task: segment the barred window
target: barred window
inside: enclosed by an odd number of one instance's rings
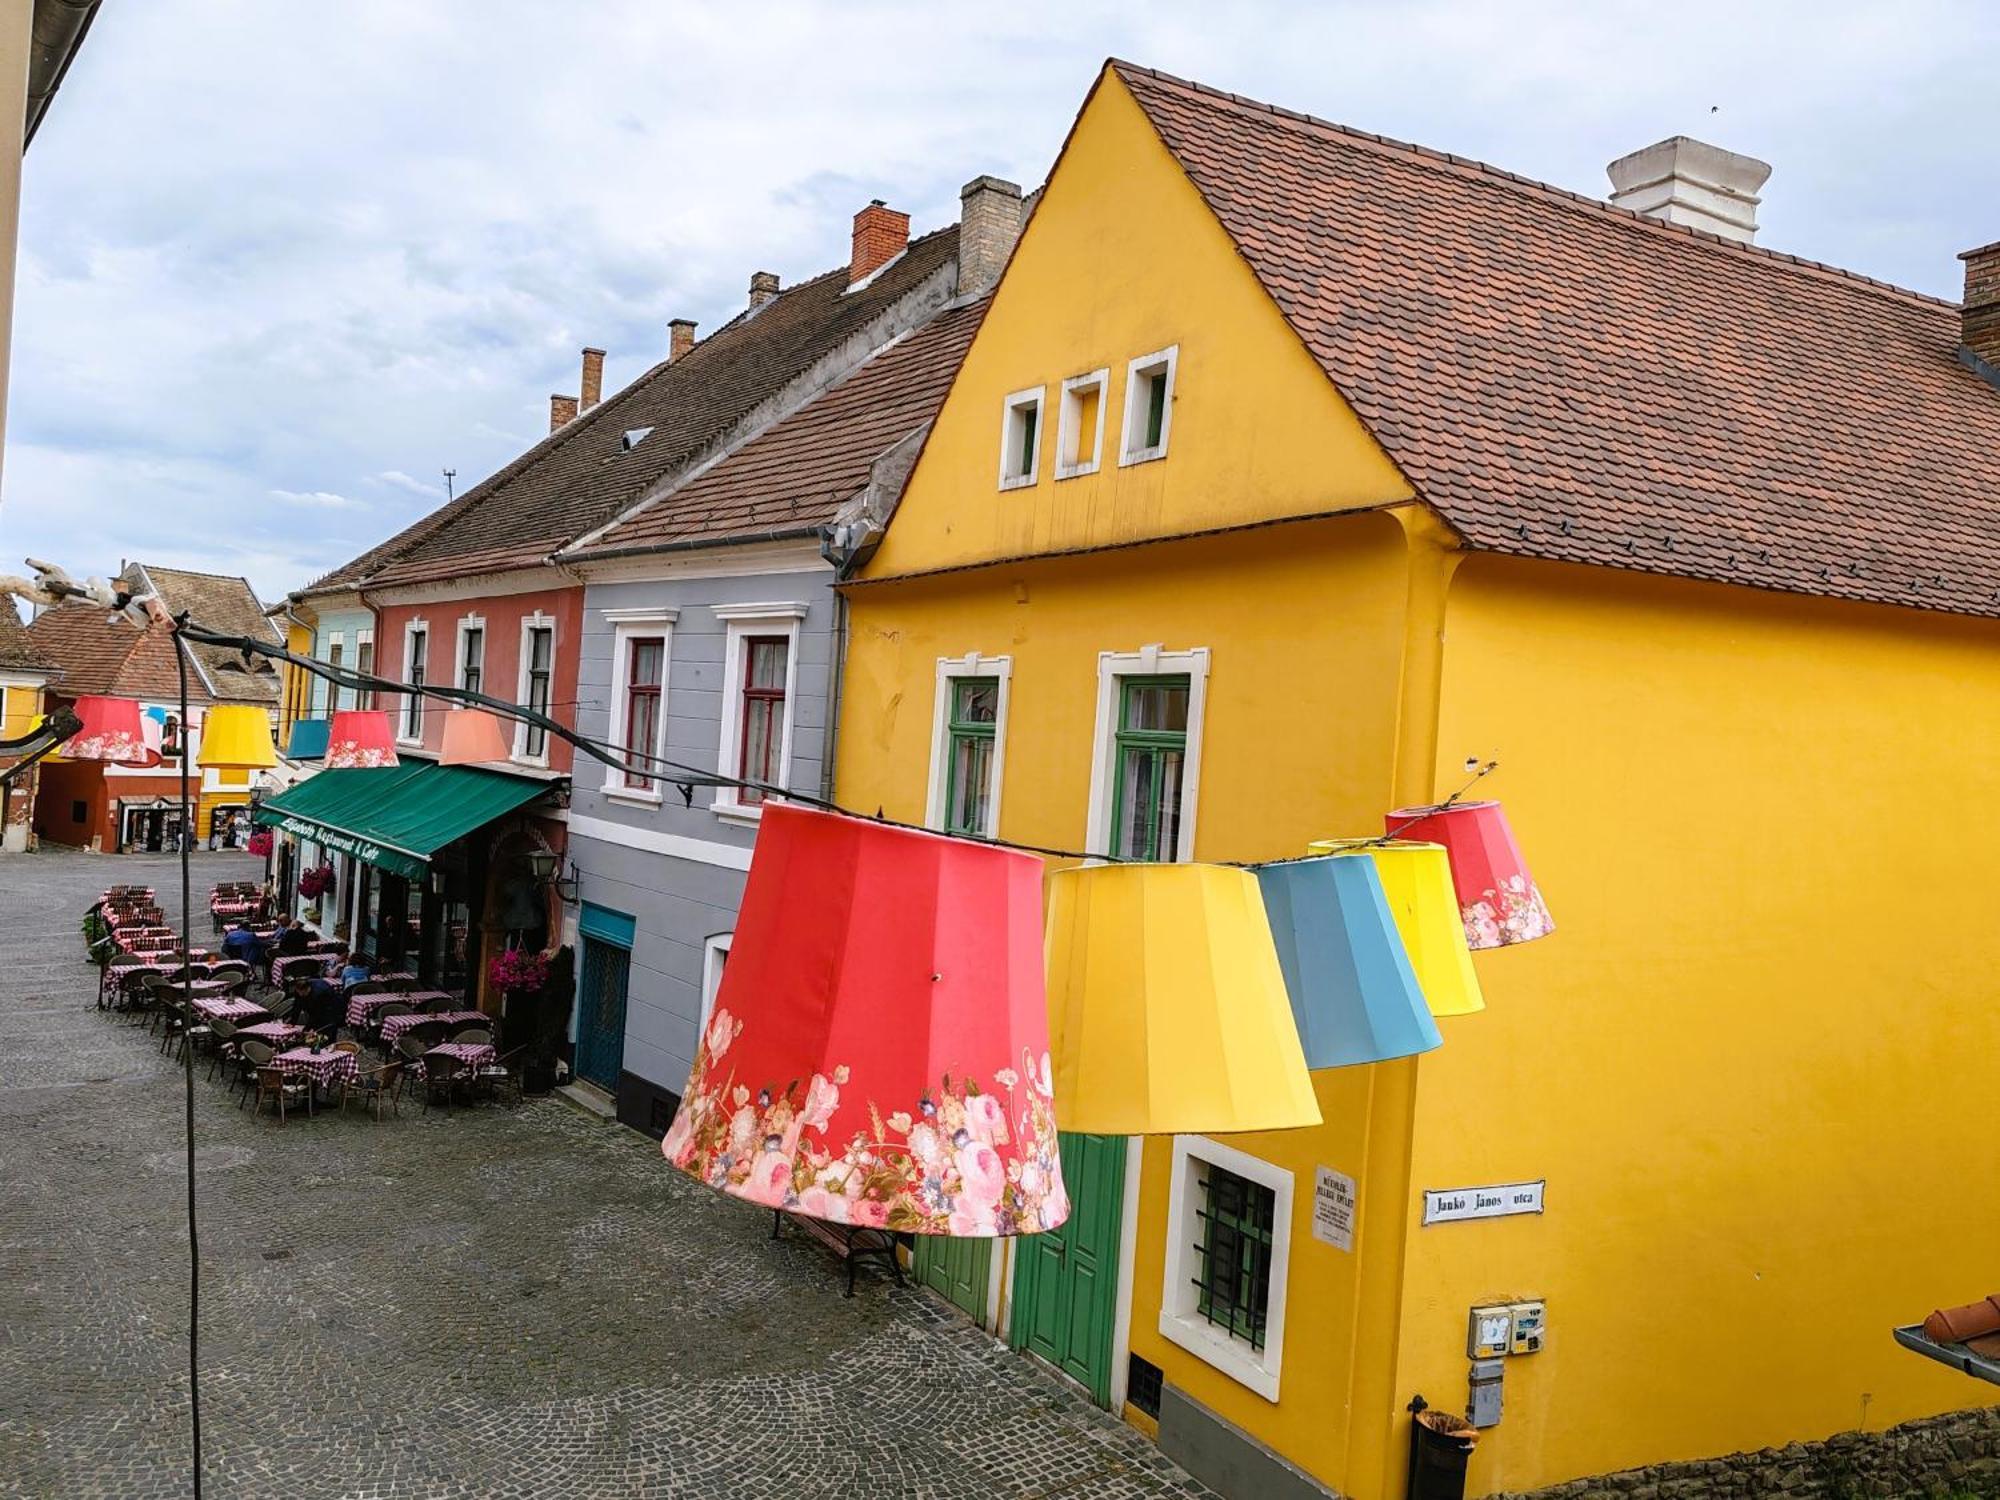
[[[1203,1202],[1197,1213],[1201,1228],[1197,1250],[1197,1309],[1201,1317],[1261,1351],[1266,1337],[1276,1196],[1271,1189],[1209,1162],[1200,1179]]]

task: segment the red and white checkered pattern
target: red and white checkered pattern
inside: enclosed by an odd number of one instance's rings
[[[442,1023],[453,1028],[488,1023],[490,1019],[481,1012],[461,1010],[427,1014],[419,1013],[389,1017],[382,1025],[381,1036],[384,1047],[393,1047],[401,1036],[411,1028],[429,1023]]]
[[[430,1050],[421,1061],[427,1078],[431,1069],[433,1059],[445,1059],[463,1066],[467,1071],[475,1073],[480,1069],[498,1062],[498,1050],[491,1044],[467,1044],[445,1043]]]
[[[348,1026],[359,1027],[370,1024],[376,1011],[389,1004],[398,1003],[420,1005],[445,993],[437,991],[411,991],[407,992],[379,992],[349,998],[345,1017]]]
[[[289,1075],[303,1075],[316,1085],[326,1087],[337,1081],[351,1082],[358,1077],[359,1069],[356,1054],[342,1051],[317,1051],[300,1047],[275,1054],[272,1065]]]
[[[304,1027],[295,1024],[272,1020],[239,1027],[234,1034],[235,1039],[250,1038],[261,1041],[279,1050],[291,1047],[304,1035]]]
[[[192,1010],[209,1020],[225,1019],[235,1022],[249,1022],[268,1016],[268,1012],[264,1007],[238,997],[210,997],[193,999]]]

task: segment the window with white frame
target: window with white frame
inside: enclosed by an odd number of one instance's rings
[[[1004,403],[999,484],[1004,489],[1034,485],[1037,477],[1044,391],[1041,387],[1009,394]]]
[[[606,780],[608,792],[658,800],[658,778],[644,772],[649,758],[663,754],[667,704],[667,678],[674,611],[661,610],[605,611],[605,618],[613,624],[613,676],[611,702],[611,740],[637,769],[614,769]]]
[[[722,979],[733,940],[733,933],[721,933],[704,939],[700,1010],[698,1035],[705,1035]]]
[[[1278,1400],[1284,1337],[1293,1187],[1293,1173],[1242,1151],[1201,1136],[1175,1137],[1169,1191],[1166,1265],[1159,1331],[1166,1338],[1273,1403]]]
[[[1059,412],[1056,478],[1061,479],[1094,473],[1100,468],[1105,404],[1109,373],[1107,368],[1066,379],[1062,385]]]
[[[943,832],[997,838],[1011,665],[1011,657],[983,657],[975,652],[960,658],[938,659],[929,791],[926,823]]]
[[[1165,457],[1169,441],[1178,345],[1131,360],[1128,370],[1120,464],[1127,465]]]
[[[1170,652],[1155,644],[1130,653],[1101,652],[1086,846],[1089,852],[1142,861],[1186,861],[1193,857],[1208,660],[1207,648]]]
[[[522,629],[517,703],[543,715],[548,715],[552,704],[554,621],[538,612],[522,622]],[[547,760],[547,730],[539,725],[523,722],[517,725],[514,758],[539,764]]]
[[[340,633],[333,633],[328,636],[327,663],[329,667],[337,670],[342,667],[344,654],[344,639]],[[328,683],[329,689],[329,712],[339,712],[342,706],[341,694],[342,690],[337,682]]]
[[[426,683],[428,643],[428,628],[422,622],[412,622],[405,627],[403,680],[414,690],[405,695],[402,718],[402,740],[413,744],[421,742],[424,734],[425,702],[420,690]]]
[[[795,716],[798,633],[807,608],[802,604],[716,606],[714,614],[725,622],[724,686],[718,766],[723,774],[771,786],[784,786],[789,777]],[[725,816],[756,817],[766,794],[759,788],[718,787],[713,808]]]
[[[458,687],[471,692],[483,692],[483,681],[485,631],[483,618],[467,615],[458,622]]]
[[[374,642],[372,630],[362,630],[356,632],[356,672],[365,676],[373,674],[375,666],[374,655]],[[355,706],[361,709],[372,709],[374,705],[374,694],[372,689],[356,689]]]

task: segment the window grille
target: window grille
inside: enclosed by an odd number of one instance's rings
[[[1272,1190],[1213,1164],[1205,1164],[1199,1180],[1203,1201],[1197,1212],[1202,1231],[1197,1245],[1199,1274],[1195,1279],[1198,1312],[1206,1320],[1261,1351],[1265,1344],[1273,1238],[1275,1195]]]

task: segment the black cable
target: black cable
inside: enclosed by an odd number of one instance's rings
[[[200,1277],[196,1183],[195,1098],[193,1045],[189,1031],[193,1013],[191,859],[194,831],[190,802],[189,759],[184,732],[182,753],[179,758],[179,788],[181,817],[180,868],[183,907],[181,987],[185,1109],[187,1216],[189,1247],[189,1322],[188,1345],[193,1497],[201,1500],[203,1475],[199,1388],[199,1293]],[[186,643],[176,639],[180,718],[184,730],[189,721],[189,703]]]

